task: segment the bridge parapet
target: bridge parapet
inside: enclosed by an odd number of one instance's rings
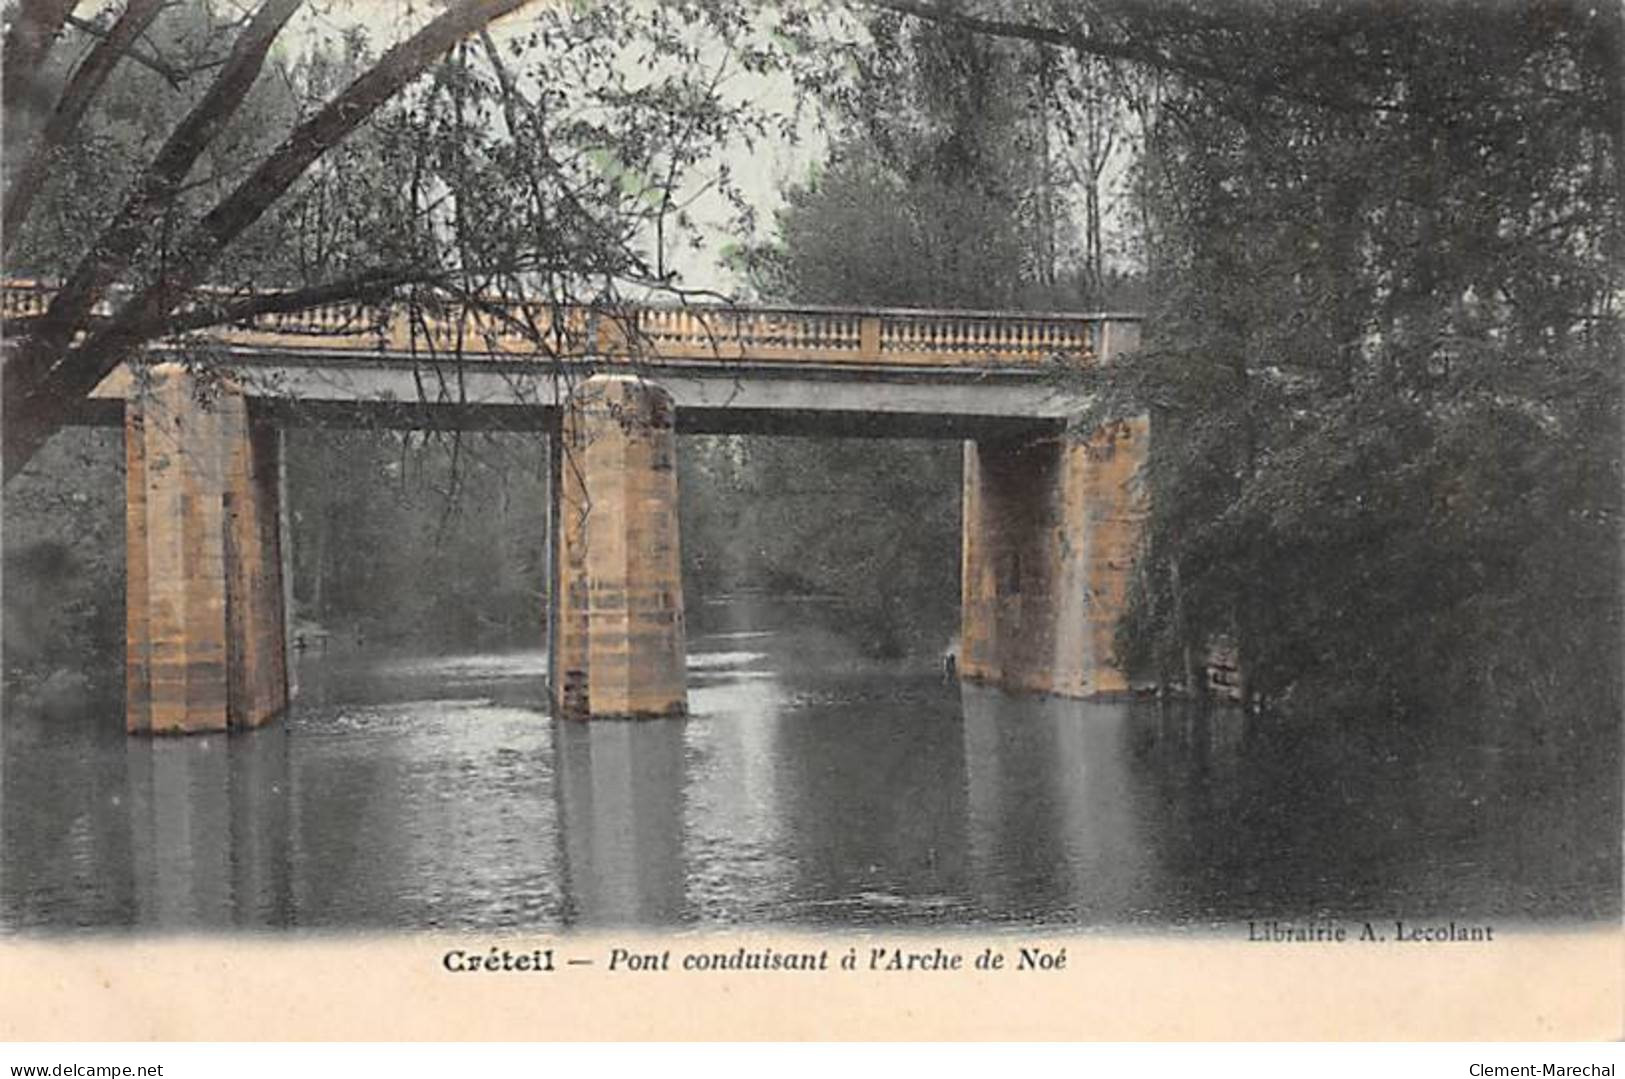
[[[466,357],[536,357],[639,361],[737,361],[918,367],[1039,367],[1052,364],[1084,366],[1113,351],[1105,343],[1112,324],[1138,323],[1140,316],[1124,314],[1057,314],[999,311],[720,305],[590,307],[494,301],[476,304],[449,303],[411,315],[403,307],[349,302],[323,304],[293,313],[262,314],[243,322],[201,331],[203,339],[238,348],[343,350],[385,354],[458,353]],[[0,313],[11,324],[44,314],[55,288],[37,281],[5,281]],[[192,306],[237,304],[253,297],[251,293],[200,289]]]

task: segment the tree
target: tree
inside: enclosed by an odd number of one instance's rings
[[[43,316],[24,331],[4,369],[4,459],[8,480],[77,407],[79,402],[132,348],[165,332],[167,320],[192,289],[203,282],[219,254],[260,218],[321,155],[344,138],[460,39],[520,6],[523,0],[462,0],[394,48],[309,119],[296,127],[232,192],[188,228],[157,276],[145,282],[105,326],[91,327],[91,314],[110,288],[129,269],[197,161],[248,96],[277,37],[298,7],[298,0],[266,0],[246,24],[201,99],[185,115],[133,183],[121,208],[91,241]],[[20,81],[31,79],[42,56],[20,50],[4,59]],[[73,129],[47,123],[37,153],[49,155]],[[8,203],[28,194],[14,182],[7,192]],[[135,21],[151,21],[148,13],[138,9]],[[83,114],[83,106],[67,103],[67,110]],[[6,219],[22,217],[7,206]],[[74,79],[64,95],[80,89]]]
[[[437,56],[398,47],[378,57],[360,29],[324,37],[258,29],[259,74],[244,90],[243,36],[273,9],[201,2],[164,6],[134,38],[117,29],[148,10],[134,2],[79,19],[68,4],[47,30],[26,3],[7,15],[9,40],[58,43],[39,53],[26,81],[7,55],[7,81],[31,90],[6,96],[5,210],[22,224],[5,232],[7,273],[70,281],[89,266],[109,279],[56,363],[27,388],[17,352],[6,359],[6,408],[32,422],[74,416],[80,386],[94,383],[129,338],[127,351],[260,312],[359,299],[381,317],[406,312],[414,323],[495,297],[561,304],[589,302],[614,310],[621,291],[682,288],[669,266],[672,247],[691,238],[681,205],[717,145],[769,123],[766,113],[727,95],[728,75],[771,58],[730,47],[745,9],[732,3],[540,5],[501,25],[473,22]],[[346,625],[377,616],[380,591],[352,587],[371,552],[395,577],[460,583],[416,591],[419,621],[463,634],[495,634],[539,618],[540,555],[516,541],[539,536],[534,440],[451,432],[350,431],[337,436],[345,457],[324,467],[325,485],[292,483],[299,608]],[[120,518],[122,455],[111,432],[78,430],[54,440],[7,489],[7,548],[18,570],[7,591],[9,619],[29,596],[24,577],[47,569],[67,620],[52,624],[21,684],[43,684],[53,668],[98,642],[113,665],[120,652],[102,631],[120,621],[122,559],[104,557],[105,528]],[[152,325],[136,326],[139,303],[168,304],[192,276],[212,288],[213,304],[175,303]],[[425,384],[444,377],[454,393],[457,356],[419,336]],[[69,94],[107,41],[128,44],[91,94]],[[39,346],[49,324],[7,321],[12,346]],[[376,77],[409,66],[423,75],[384,100]],[[337,531],[318,559],[316,539],[330,512],[351,514],[352,532]],[[41,132],[70,96],[84,107],[45,144]],[[30,196],[14,201],[24,161],[46,163]],[[296,473],[312,464],[306,438],[292,437],[288,467]],[[276,198],[292,157],[321,149]],[[166,149],[201,124],[208,129],[187,144],[190,167]],[[329,122],[344,105],[365,100],[372,114],[343,113],[343,138]],[[321,577],[319,564],[331,569],[323,605],[303,586]],[[203,233],[224,221],[235,228],[263,204],[263,212],[231,236]],[[223,100],[219,83],[235,60],[240,77]],[[44,406],[19,402],[13,384],[43,396]],[[206,345],[182,352],[193,363],[213,362]],[[536,337],[540,360],[563,344]],[[497,6],[461,4],[452,9],[490,14]]]
[[[856,53],[854,85],[825,89],[837,135],[815,176],[788,189],[772,241],[750,254],[763,297],[778,302],[864,306],[989,308],[1045,305],[1051,295],[1049,234],[1041,227],[1053,190],[1047,185],[1040,111],[1020,90],[1033,63],[1026,51],[952,27],[918,26],[885,14],[869,20],[867,45]],[[699,449],[715,479],[730,483],[740,502],[709,544],[728,552],[720,561],[777,588],[843,597],[845,629],[871,654],[889,656],[941,648],[953,632],[958,596],[961,447],[957,441],[756,439],[744,444],[728,441]],[[719,522],[696,520],[700,537],[709,538]]]
[[[1217,636],[1238,642],[1251,696],[1306,710],[1332,703],[1413,715],[1509,715],[1540,708],[1556,728],[1618,713],[1618,646],[1621,189],[1625,36],[1618,9],[1579,2],[1512,8],[1450,3],[1390,12],[1335,3],[1230,5],[1022,0],[973,7],[915,0],[872,0],[864,6],[1000,40],[1042,45],[1104,67],[1141,127],[1133,182],[1153,295],[1148,347],[1136,362],[1092,375],[1099,403],[1085,421],[1152,411],[1150,556],[1119,649],[1175,673]]]
[[[851,84],[823,89],[835,130],[827,161],[808,182],[788,188],[773,242],[754,253],[760,289],[769,297],[807,302],[905,306],[1018,307],[1050,304],[1062,212],[1052,176],[1049,129],[1039,72],[1049,65],[1031,49],[989,39],[955,25],[911,22],[883,12],[866,19],[867,41],[855,54]]]
[[[1512,715],[1534,708],[1559,729],[1604,713],[1619,701],[1617,670],[1602,655],[1617,646],[1619,487],[1618,136],[1586,102],[1605,102],[1617,73],[1598,62],[1618,24],[1578,6],[1524,11],[1432,10],[1360,25],[1351,65],[1318,70],[1306,45],[1292,93],[1264,96],[1250,88],[1167,87],[1146,153],[1159,293],[1150,355],[1115,388],[1161,417],[1153,467],[1155,565],[1126,647],[1150,646],[1165,667],[1218,634],[1237,640],[1252,694],[1303,708],[1343,705],[1413,715]],[[1295,26],[1306,43],[1330,31],[1329,15],[1309,12]],[[1382,108],[1330,108],[1354,87]]]
[[[203,86],[151,155],[138,162],[107,219],[82,219],[74,247],[61,250],[62,286],[43,316],[8,328],[14,343],[4,369],[5,475],[11,477],[111,368],[148,341],[265,312],[294,310],[336,300],[476,303],[482,292],[611,302],[620,285],[669,288],[678,284],[666,261],[671,245],[687,238],[681,195],[715,145],[766,128],[766,112],[729,98],[723,88],[727,71],[772,63],[772,50],[726,44],[752,31],[743,3],[540,5],[504,46],[483,30],[524,0],[458,0],[383,55],[356,69],[320,106],[299,117],[269,150],[243,144],[222,163],[240,172],[218,198],[195,208],[187,202],[208,179],[195,172],[274,67],[272,51],[300,0],[265,0],[237,28],[229,50],[178,69]],[[17,244],[30,245],[42,196],[83,142],[76,136],[106,91],[107,52],[99,45],[64,81],[52,119],[38,121],[28,165],[9,178],[4,214],[23,223]],[[20,5],[5,58],[9,84],[40,89],[48,43],[69,17],[48,4]],[[228,256],[258,236],[264,250],[300,250],[302,262],[270,261],[269,282],[236,277]],[[133,25],[154,25],[143,2],[132,1],[99,40],[123,43],[125,59],[135,58]],[[389,168],[379,174],[345,166],[341,147],[364,127]],[[204,307],[186,303],[199,284],[241,286],[238,294]],[[330,210],[355,230],[340,244],[315,242]],[[20,130],[39,93],[11,97]],[[403,91],[432,71],[433,86]],[[94,313],[107,300],[116,301],[110,317]]]

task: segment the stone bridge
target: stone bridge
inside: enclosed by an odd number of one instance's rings
[[[1150,434],[1144,421],[1116,424],[1079,439],[1065,422],[1086,403],[1072,373],[1136,349],[1141,321],[1134,315],[733,306],[587,308],[491,300],[428,311],[342,303],[177,337],[108,375],[84,407],[85,422],[123,422],[127,452],[127,727],[133,734],[202,731],[261,725],[288,704],[289,546],[280,430],[297,423],[533,430],[554,448],[548,555],[552,585],[547,616],[553,714],[574,718],[673,716],[686,711],[684,606],[680,575],[676,462],[678,432],[949,438],[964,441],[961,677],[1016,690],[1084,697],[1128,691],[1110,653],[1146,510],[1135,480]],[[33,282],[7,282],[0,312],[12,327],[45,310],[52,289]],[[195,305],[221,303],[221,293],[199,293]]]

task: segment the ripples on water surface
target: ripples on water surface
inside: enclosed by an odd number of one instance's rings
[[[581,925],[1205,927],[1257,918],[1617,919],[1619,915],[1619,764],[1613,744],[1579,751],[1520,738],[1513,749],[1329,725],[1283,728],[1225,713],[1203,719],[1149,702],[1103,704],[1014,697],[944,682],[928,665],[861,663],[836,640],[773,608],[742,604],[718,632],[691,639],[689,721],[555,725],[541,709],[546,658],[541,652],[426,658],[357,654],[306,657],[298,702],[283,722],[245,735],[127,740],[115,712],[64,724],[9,716],[0,789],[0,917],[7,928],[139,927],[530,928]]]

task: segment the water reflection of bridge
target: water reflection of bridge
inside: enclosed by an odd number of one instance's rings
[[[1396,894],[1419,916],[1618,920],[1617,769],[1597,768],[1576,785],[1565,748],[1494,744],[1387,722],[1297,724],[1145,701],[1082,701],[943,685],[929,676],[808,661],[802,620],[732,665],[695,664],[691,697],[700,722],[599,723],[537,722],[543,657],[524,654],[473,686],[452,673],[467,659],[373,663],[377,687],[323,681],[335,660],[306,657],[301,703],[290,721],[227,737],[125,738],[97,722],[0,723],[0,923],[14,930],[125,926],[180,929],[240,926],[520,929],[567,925],[1198,926],[1345,908],[1349,917],[1390,918]],[[738,645],[696,636],[708,655]]]
[[[292,316],[273,316],[168,342],[107,377],[86,404],[86,420],[123,421],[127,437],[127,728],[133,732],[189,732],[261,725],[288,703],[286,612],[289,562],[280,430],[288,424],[345,422],[538,430],[555,449],[548,543],[552,598],[548,614],[555,710],[575,717],[672,715],[686,712],[684,605],[680,580],[675,436],[679,431],[933,437],[964,439],[961,676],[1005,687],[1087,697],[1129,688],[1111,660],[1111,640],[1133,563],[1143,505],[1132,484],[1149,432],[1142,421],[1067,437],[1065,423],[1087,400],[1072,373],[1137,347],[1137,317],[1003,312],[741,307],[612,309],[486,304],[419,313],[337,304]],[[23,320],[46,309],[50,289],[14,282],[4,289],[4,317]]]
[[[973,924],[1003,915],[1070,922],[1080,902],[1099,917],[1116,918],[1144,901],[1157,865],[1145,800],[1132,792],[1130,704],[1013,696],[969,685],[963,695],[883,707],[729,713],[755,704],[732,684],[728,704],[705,723],[536,723],[521,712],[466,702],[440,702],[434,720],[410,720],[378,705],[379,727],[331,738],[326,717],[291,732],[278,723],[222,744],[219,737],[127,740],[121,753],[98,736],[93,747],[63,745],[102,771],[100,790],[53,802],[38,769],[15,770],[9,801],[41,807],[29,826],[7,825],[13,868],[37,884],[36,894],[7,896],[11,918],[191,931],[228,927],[475,928],[558,926],[664,926],[744,920],[767,924]],[[916,724],[934,728],[930,737],[910,737]]]

